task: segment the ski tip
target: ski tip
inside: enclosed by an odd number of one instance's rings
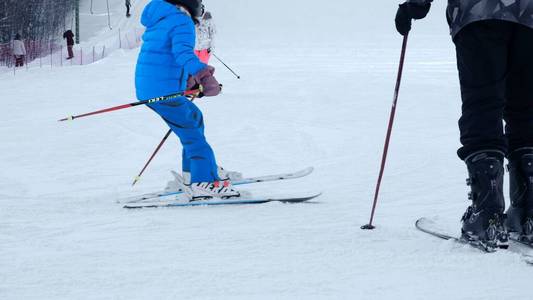
[[[423,223],[432,223],[434,222],[429,219],[425,217],[422,217],[420,218],[415,221],[415,226],[418,227]]]
[[[305,176],[310,174],[313,173],[313,172],[315,168],[312,166],[306,168],[301,170],[294,173],[292,174],[294,175],[301,176]]]
[[[418,219],[415,222],[415,226],[416,228],[421,230],[421,226],[423,226],[423,224],[433,223],[433,222],[425,217],[422,217]]]
[[[274,200],[284,203],[297,203],[306,202],[312,200],[321,196],[322,194],[322,192],[314,194],[308,196],[297,198],[285,200],[281,199],[282,200]]]

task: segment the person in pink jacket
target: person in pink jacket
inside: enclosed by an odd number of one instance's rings
[[[208,64],[211,54],[210,54],[214,45],[214,38],[216,31],[215,26],[213,22],[211,13],[209,11],[205,11],[201,18],[196,26],[196,37],[195,53],[198,57],[203,63]]]

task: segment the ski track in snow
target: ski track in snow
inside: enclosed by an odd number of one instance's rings
[[[231,8],[215,1],[206,1],[217,21],[219,31],[216,52],[243,77],[237,80],[214,59],[218,79],[224,84],[223,96],[197,101],[205,115],[207,134],[221,164],[227,169],[238,170],[250,176],[296,170],[313,164],[316,169],[311,176],[299,180],[242,187],[261,194],[275,187],[277,194],[299,191],[324,191],[323,195],[311,203],[292,205],[275,203],[253,206],[126,210],[115,202],[120,198],[161,189],[171,177],[169,170],[179,168],[180,146],[175,138],[169,140],[135,189],[129,185],[167,129],[159,118],[147,108],[139,107],[65,123],[56,122],[62,117],[130,102],[134,99],[133,74],[138,50],[114,52],[109,58],[88,66],[30,70],[26,72],[0,74],[2,109],[0,113],[1,158],[0,179],[0,299],[530,299],[520,286],[528,286],[531,269],[512,253],[481,254],[475,249],[432,238],[415,230],[414,221],[421,216],[435,218],[450,230],[459,232],[460,218],[466,206],[465,168],[454,154],[458,144],[456,122],[461,108],[453,47],[449,39],[443,14],[444,3],[436,3],[427,20],[416,22],[410,40],[387,167],[376,216],[377,229],[371,232],[359,230],[368,220],[392,98],[401,43],[392,26],[396,3],[362,3],[345,0],[333,0],[339,18],[325,16],[322,7],[308,5],[304,0],[263,2],[234,0]],[[283,4],[287,11],[276,9]],[[251,9],[258,13],[245,15]]]

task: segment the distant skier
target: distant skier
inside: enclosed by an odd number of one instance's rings
[[[507,231],[533,243],[533,0],[511,1],[487,0],[448,0],[447,16],[456,50],[462,99],[462,115],[459,121],[461,147],[458,151],[459,157],[466,162],[469,175],[467,182],[471,189],[470,198],[473,202],[462,218],[462,235],[465,239],[493,247],[506,244],[508,237]],[[424,18],[429,11],[432,0],[410,0],[400,5],[396,17],[396,28],[403,36],[411,30],[411,20]],[[509,162],[511,204],[505,221],[504,213],[505,205],[503,191],[504,156]]]
[[[24,62],[26,54],[26,49],[24,43],[21,39],[21,35],[17,33],[13,41],[13,53],[15,60],[15,67],[20,67],[24,66]]]
[[[73,48],[74,44],[74,35],[72,31],[73,30],[66,30],[63,35],[63,39],[66,39],[67,41],[67,47],[68,55],[67,60],[70,59],[74,58]]]
[[[204,88],[201,96],[216,96],[222,91],[214,75],[214,68],[201,62],[194,53],[195,35],[195,29],[193,19],[201,16],[202,0],[152,0],[144,9],[140,22],[147,28],[143,38],[144,42],[138,60],[136,70],[136,90],[138,100],[144,100],[174,94],[200,85]],[[230,182],[223,172],[219,172],[213,150],[207,142],[204,133],[204,125],[202,113],[195,104],[183,96],[169,101],[151,104],[150,108],[160,115],[170,128],[179,138],[183,146],[182,161],[182,167],[185,179],[184,183],[188,185],[185,192],[194,200],[215,197],[236,197],[240,195],[238,191],[234,190]]]
[[[126,12],[126,17],[129,17],[127,18],[131,17],[130,10],[131,4],[131,0],[125,0]]]
[[[214,39],[216,32],[215,24],[214,24],[211,13],[206,10],[202,17],[196,26],[196,31],[197,35],[195,49],[195,54],[199,57],[201,61],[207,64],[210,58],[211,52],[214,46]]]

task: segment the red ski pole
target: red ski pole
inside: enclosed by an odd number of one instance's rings
[[[66,121],[71,121],[75,119],[105,113],[141,105],[149,104],[167,100],[173,99],[184,96],[192,96],[197,95],[202,92],[201,86],[199,89],[191,90],[167,96],[159,97],[147,100],[135,102],[117,106],[104,109],[79,115],[71,116],[58,120],[59,122]]]
[[[152,160],[158,152],[169,136],[171,134],[172,130],[169,129],[168,131],[151,156],[140,172],[135,178],[132,184],[132,188],[140,179],[140,178]]]
[[[132,187],[139,181],[142,175],[146,169],[163,145],[173,130],[169,129],[159,144],[154,151],[149,159],[140,172],[134,179],[133,184],[132,182]],[[193,102],[196,97],[196,95],[194,95],[191,99],[190,101]]]
[[[388,151],[394,120],[396,108],[400,87],[404,63],[407,44],[408,38],[408,34],[406,34],[403,39],[403,41],[400,60],[396,84],[392,106],[388,127],[383,153],[380,170],[376,186],[373,204],[369,223],[361,227],[361,229],[366,230],[371,230],[375,228],[373,221],[378,199],[379,192],[385,168]]]

